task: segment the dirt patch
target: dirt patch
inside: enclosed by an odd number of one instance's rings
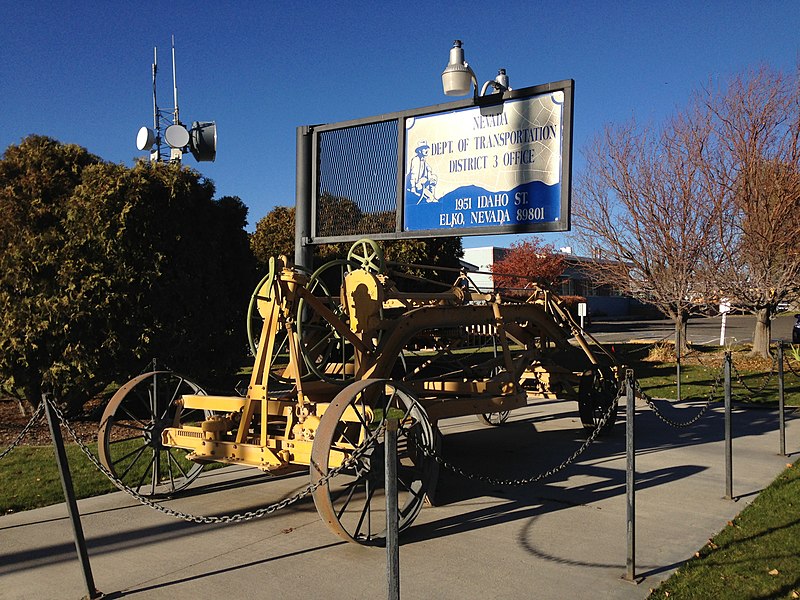
[[[19,435],[32,418],[30,405],[25,404],[25,415],[21,411],[19,401],[11,399],[0,399],[0,451],[5,449],[16,440]],[[48,446],[53,444],[45,415],[43,412],[37,422],[26,433],[21,443],[25,445],[42,446]],[[70,424],[84,443],[96,441],[99,424],[99,419],[89,417],[90,412],[86,414],[70,420]],[[69,432],[62,426],[61,431],[66,443],[72,443],[73,439]],[[93,407],[89,406],[90,411]]]

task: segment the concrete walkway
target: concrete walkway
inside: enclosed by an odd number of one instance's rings
[[[548,599],[642,599],[751,501],[800,451],[800,418],[790,414],[787,430],[788,457],[778,456],[778,419],[774,410],[738,408],[734,414],[734,501],[726,500],[722,409],[711,410],[692,427],[680,430],[667,427],[644,403],[637,406],[636,574],[642,578],[638,585],[621,580],[626,562],[625,449],[623,423],[612,436],[600,438],[577,462],[545,482],[521,487],[502,487],[468,480],[449,471],[442,471],[436,508],[426,506],[409,531],[400,539],[401,597],[411,599],[527,598]],[[386,598],[386,551],[343,543],[326,529],[308,498],[270,517],[232,525],[199,525],[177,520],[136,502],[122,492],[79,502],[96,587],[110,598],[174,599],[193,598]],[[472,417],[442,422],[445,458],[470,470],[504,478],[525,478],[563,462],[584,440],[574,403],[548,402],[517,411],[503,428],[481,427]],[[0,597],[7,600],[78,599],[86,593],[64,504],[0,517]],[[307,487],[306,475],[272,480],[254,470],[231,468],[203,475],[182,498],[165,502],[171,508],[198,515],[217,515],[255,510]],[[676,421],[687,421],[699,407],[665,405],[662,410]]]

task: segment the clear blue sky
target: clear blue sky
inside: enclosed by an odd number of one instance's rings
[[[134,140],[139,126],[152,124],[151,67],[155,45],[159,52],[159,105],[172,108],[170,36],[175,35],[181,120],[216,120],[219,138],[217,161],[197,164],[190,155],[184,162],[215,182],[218,195],[238,195],[250,208],[250,228],[274,206],[294,204],[296,126],[329,123],[447,102],[439,80],[454,38],[463,39],[466,56],[481,82],[493,78],[500,66],[506,68],[514,88],[571,78],[575,80],[574,171],[582,169],[580,150],[604,124],[630,119],[660,121],[687,101],[692,88],[763,62],[788,71],[800,63],[800,1],[622,2],[583,1],[529,2],[351,2],[310,0],[303,2],[146,2],[53,2],[0,0],[0,82],[3,104],[0,114],[0,150],[34,133],[81,145],[104,159],[130,165],[138,155]],[[466,246],[510,243],[509,238],[464,238]],[[562,244],[560,234],[545,234],[545,242]]]

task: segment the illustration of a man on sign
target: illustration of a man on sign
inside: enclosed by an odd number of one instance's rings
[[[420,140],[417,145],[415,151],[416,155],[411,159],[409,171],[406,176],[406,193],[413,194],[417,199],[416,205],[424,201],[429,203],[438,202],[435,193],[435,188],[438,178],[432,171],[427,162],[427,158],[430,148],[426,140]]]

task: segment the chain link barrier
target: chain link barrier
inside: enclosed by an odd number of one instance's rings
[[[773,358],[769,373],[765,377],[761,385],[758,389],[754,389],[748,386],[740,372],[733,361],[731,360],[732,371],[740,385],[741,385],[749,392],[753,395],[757,395],[763,392],[776,373],[777,367],[777,353],[775,353],[772,358]]]
[[[548,470],[525,478],[507,479],[496,478],[488,475],[466,471],[462,468],[448,461],[439,455],[434,450],[424,447],[420,448],[426,456],[435,460],[443,467],[461,476],[474,481],[481,481],[493,485],[516,487],[534,483],[550,477],[558,473],[574,463],[577,458],[594,442],[608,421],[616,412],[618,402],[625,394],[624,384],[619,390],[617,395],[611,403],[608,410],[602,417],[590,435],[577,450],[559,465]]]
[[[23,428],[18,435],[5,450],[0,453],[0,461],[19,445],[26,435],[29,430],[40,420],[43,414],[45,405],[43,401],[37,407],[28,423]]]
[[[662,422],[674,428],[686,428],[692,425],[702,418],[709,409],[724,374],[724,367],[719,370],[715,376],[714,384],[708,394],[706,403],[695,416],[685,422],[677,422],[663,414],[655,404],[654,399],[650,396],[642,389],[638,379],[635,380],[635,389],[638,396],[645,400],[648,406]]]
[[[788,357],[784,351],[784,363],[788,368],[789,372],[798,377],[800,377],[800,370],[796,371],[792,365],[793,357]],[[794,345],[790,345],[791,348],[794,348]],[[800,361],[798,364],[800,365]],[[800,346],[797,347],[800,348]]]
[[[67,430],[75,442],[95,467],[100,471],[120,490],[128,494],[142,504],[169,516],[188,521],[203,524],[238,523],[261,518],[287,507],[308,496],[355,463],[364,454],[371,449],[371,445],[383,432],[386,426],[385,422],[365,441],[363,446],[355,450],[343,464],[331,470],[317,482],[307,487],[291,497],[254,511],[217,516],[198,516],[172,509],[153,501],[127,486],[103,466],[90,448],[84,444],[56,404],[48,399],[57,417]]]

